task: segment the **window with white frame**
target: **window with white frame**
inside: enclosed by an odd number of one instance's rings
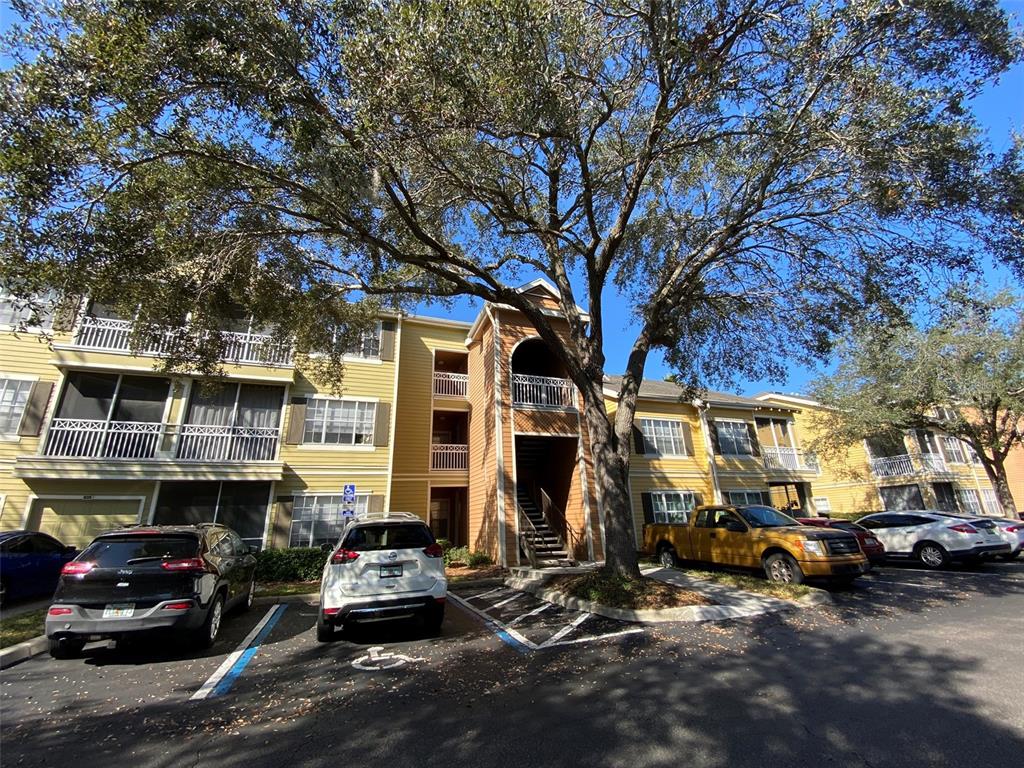
[[[994,489],[982,489],[981,493],[983,506],[985,510],[986,514],[993,516],[1001,516],[1003,513],[1002,506]]]
[[[758,491],[727,491],[726,497],[729,504],[740,506],[749,505],[763,505],[769,503],[766,492]]]
[[[345,352],[346,355],[371,359],[376,359],[380,357],[381,339],[381,323],[377,322],[374,326],[362,333],[360,339]]]
[[[696,504],[695,494],[691,491],[663,491],[650,493],[653,517],[655,523],[684,524],[688,522],[689,516]]]
[[[372,445],[376,410],[376,402],[319,398],[313,398],[308,402],[304,426],[303,443],[334,445]]]
[[[949,462],[962,464],[967,462],[966,454],[964,450],[964,444],[957,438],[949,436],[942,436],[941,438],[946,457]]]
[[[979,515],[983,513],[977,491],[973,489],[968,489],[958,488],[956,491],[959,504],[962,511],[969,514]]]
[[[56,295],[50,291],[28,304],[22,300],[18,300],[8,294],[0,293],[0,326],[18,327],[33,320],[33,315],[36,321],[31,327],[46,329],[51,328]]]
[[[334,544],[340,536],[346,520],[344,498],[340,493],[298,495],[294,497],[289,542],[290,547],[314,547],[324,543]],[[348,505],[356,516],[367,512],[370,494],[358,494],[353,504]]]
[[[16,378],[0,375],[0,435],[16,435],[34,382],[30,380]]]
[[[830,499],[827,497],[813,497],[812,502],[815,510],[818,514],[827,515],[831,513],[831,508]]]
[[[963,446],[966,456],[971,463],[977,465],[981,465],[981,459],[977,452],[971,444],[965,441],[962,441]]]
[[[720,451],[722,455],[749,456],[753,453],[747,422],[739,421],[727,421],[715,420]]]
[[[681,421],[662,419],[642,418],[639,423],[644,440],[646,452],[666,456],[687,456]]]

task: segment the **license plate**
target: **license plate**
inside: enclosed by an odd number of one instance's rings
[[[403,573],[403,565],[381,565],[379,571],[380,578],[388,578],[401,577]]]
[[[105,606],[103,613],[103,618],[129,618],[133,616],[135,607],[134,604],[109,604]]]

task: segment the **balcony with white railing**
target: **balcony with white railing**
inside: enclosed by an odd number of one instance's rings
[[[819,467],[816,455],[812,453],[805,453],[790,447],[762,446],[761,449],[763,465],[768,470],[803,472],[819,472]]]
[[[466,398],[468,395],[468,385],[469,379],[468,374],[439,371],[433,371],[433,393],[435,397],[460,398]]]
[[[948,473],[950,470],[942,455],[927,453],[925,454],[907,454],[871,459],[870,464],[872,473],[877,477],[881,478],[907,476],[922,474],[929,474]]]
[[[468,467],[468,445],[462,444],[431,444],[431,470],[440,471],[466,471]]]
[[[575,408],[575,388],[569,379],[523,374],[512,374],[512,397],[514,406],[524,406],[562,408]]]
[[[179,428],[175,455],[179,460],[192,461],[272,461],[276,459],[279,437],[279,428],[264,427],[221,426],[185,424]]]
[[[292,366],[291,345],[268,334],[228,331],[220,331],[223,347],[222,361],[230,363],[275,366]],[[104,318],[85,316],[81,320],[74,342],[75,347],[107,352],[134,352],[132,345],[133,321],[117,318]],[[175,338],[188,332],[187,327],[156,330],[138,352],[145,355],[161,355],[168,353]]]
[[[43,452],[45,457],[62,458],[147,460],[155,459],[200,462],[270,462],[276,460],[279,437],[278,428],[267,428],[169,424],[158,422],[126,422],[85,419],[54,419],[50,426]]]

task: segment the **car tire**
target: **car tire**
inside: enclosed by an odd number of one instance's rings
[[[196,632],[195,638],[196,644],[201,649],[209,648],[213,646],[217,638],[223,618],[225,603],[223,593],[219,593],[213,598],[202,625]]]
[[[253,605],[255,597],[255,576],[253,576],[251,580],[245,597],[242,603],[242,611],[247,611],[251,609]]]
[[[948,553],[941,545],[930,541],[919,543],[915,549],[915,554],[919,562],[925,567],[933,570],[942,568],[948,565],[950,561]]]
[[[788,554],[778,552],[769,556],[764,562],[764,569],[767,579],[773,583],[790,584],[801,584],[804,580],[804,575],[797,561]]]
[[[327,643],[333,641],[335,638],[335,627],[323,619],[322,615],[318,615],[318,618],[316,626],[316,638],[319,643]]]
[[[436,635],[440,634],[444,618],[444,605],[438,605],[428,609],[424,616],[424,626],[427,632],[431,635]]]
[[[64,637],[66,638],[48,638],[48,648],[50,656],[55,659],[72,659],[78,657],[84,648],[86,641],[81,639]]]
[[[658,548],[658,559],[659,563],[662,567],[671,568],[678,566],[678,559],[674,549],[671,545],[663,544]]]

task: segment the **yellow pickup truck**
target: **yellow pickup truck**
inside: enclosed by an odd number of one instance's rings
[[[662,565],[669,567],[683,560],[763,570],[770,581],[785,583],[800,583],[806,578],[819,577],[849,581],[868,571],[870,566],[855,537],[845,531],[803,525],[771,507],[757,506],[706,505],[698,507],[688,514],[675,515],[672,522],[652,521],[644,525],[644,553],[655,554]]]

